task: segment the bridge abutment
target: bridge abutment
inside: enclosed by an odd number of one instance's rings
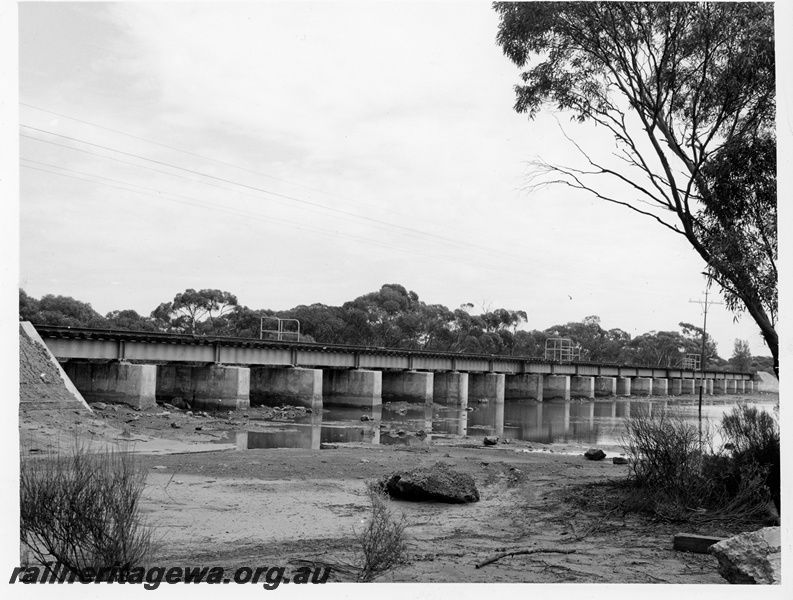
[[[382,397],[383,401],[419,403],[431,404],[433,400],[434,377],[432,372],[406,371],[382,371]]]
[[[324,406],[346,406],[367,407],[382,406],[382,373],[378,371],[355,369],[344,370],[336,369],[325,369],[322,376],[322,398]]]
[[[543,376],[539,374],[518,374],[514,375],[505,375],[505,399],[515,400],[532,399],[542,401],[543,397]]]
[[[469,385],[469,377],[468,373],[453,372],[438,372],[433,374],[433,402],[464,407],[468,405]]]
[[[571,389],[570,376],[564,375],[543,375],[543,395],[544,399],[559,399],[570,400],[571,396]]]
[[[156,389],[157,367],[153,365],[144,365],[119,362],[107,363],[68,362],[62,367],[78,390],[89,404],[94,402],[121,403],[142,409],[149,408],[156,405]]]
[[[321,409],[323,405],[323,373],[321,369],[251,367],[250,384],[250,400],[253,405],[277,406],[284,405],[301,406],[313,409]]]
[[[475,401],[484,400],[499,402],[503,402],[505,397],[505,375],[497,373],[469,373],[469,398]]]

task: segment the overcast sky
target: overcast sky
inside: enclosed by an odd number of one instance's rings
[[[512,110],[519,72],[495,44],[498,19],[489,2],[343,3],[23,3],[19,4],[19,284],[29,295],[62,294],[88,302],[100,313],[131,308],[144,315],[186,288],[217,288],[234,293],[249,308],[287,309],[302,303],[337,305],[390,283],[400,283],[426,301],[456,308],[462,303],[527,310],[530,330],[599,315],[604,328],[622,328],[634,336],[653,330],[677,330],[681,320],[701,326],[704,286],[704,264],[684,238],[626,210],[559,186],[530,191],[531,159],[565,162],[576,154],[561,130],[597,151],[611,150],[613,142],[549,110],[534,122]],[[707,324],[722,357],[729,358],[735,338],[748,340],[755,354],[770,354],[748,314],[737,323],[723,306],[711,306]]]

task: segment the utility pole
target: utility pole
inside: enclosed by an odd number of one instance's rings
[[[723,304],[722,302],[708,301],[709,289],[711,284],[711,280],[709,276],[705,292],[705,299],[704,304],[697,300],[689,300],[690,303],[698,303],[703,304],[704,309],[704,313],[702,337],[702,347],[700,365],[700,381],[698,403],[699,444],[700,452],[702,451],[702,407],[704,380],[704,373],[706,361],[706,344],[707,334],[706,330],[707,324],[707,315],[709,304]]]

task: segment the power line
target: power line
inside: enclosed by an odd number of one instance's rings
[[[36,110],[61,117],[117,134],[199,158],[270,179],[316,192],[329,196],[357,204],[371,210],[371,205],[341,195],[286,179],[277,177],[201,154],[196,153],[146,138],[101,125],[85,120],[25,103],[19,101],[20,105]],[[416,219],[416,215],[408,215],[383,206],[377,206],[378,209],[407,218]],[[469,232],[443,224],[441,225],[447,229],[467,234]],[[420,219],[427,224],[437,227],[438,223]]]
[[[242,183],[146,157],[68,136],[29,126],[23,124],[22,127],[113,152],[157,164],[255,191],[285,199],[375,224],[381,227],[397,229],[409,234],[422,236],[436,243],[452,244],[458,247],[476,250],[500,257],[557,269],[576,271],[561,266],[520,258],[513,254],[507,254],[465,242],[460,241],[396,224],[386,222],[376,219],[342,210]],[[178,175],[155,169],[113,157],[66,145],[24,134],[19,136],[64,148],[81,152],[130,165],[155,171],[167,175],[179,177]],[[213,185],[207,182],[186,178],[191,181],[207,185]],[[213,186],[228,190],[221,186]]]
[[[192,199],[185,200],[163,197],[161,191],[155,194],[134,190],[109,183],[46,170],[26,165],[19,165],[25,168],[90,183],[102,185],[120,190],[139,194],[163,200],[168,200],[197,207],[266,222],[278,222],[295,229],[314,232],[334,238],[345,238],[384,248],[400,250],[404,252],[447,261],[460,265],[480,267],[493,271],[501,271],[513,275],[517,272],[506,265],[489,265],[479,264],[468,261],[461,261],[449,256],[427,253],[408,246],[397,244],[390,244],[381,240],[374,240],[357,236],[328,231],[308,226],[299,226],[290,221],[271,217],[264,217],[260,215],[237,209],[233,210],[225,209],[213,204]],[[108,178],[87,174],[92,177],[97,177],[111,181],[117,181]],[[51,165],[46,165],[57,169],[70,170],[64,168]],[[116,182],[125,185],[136,185],[123,182]],[[28,159],[22,159],[31,162],[37,163]]]
[[[134,193],[140,193],[151,197],[179,202],[162,196],[166,194],[187,199],[181,203],[238,216],[259,215],[242,209],[224,210],[212,203],[208,203],[169,192],[164,192],[136,184],[113,179],[94,174],[77,171],[65,167],[43,163],[30,159],[22,158],[21,160],[94,178],[112,182],[119,185],[112,185],[94,180],[71,176],[71,178],[90,183],[99,184]],[[193,182],[244,195],[253,195],[207,182],[199,181],[191,178],[116,158],[46,140],[20,134],[21,136],[61,147],[163,174],[180,178]],[[279,222],[300,230],[311,231],[332,237],[341,237],[368,244],[386,248],[407,249],[404,245],[389,244],[385,242],[339,232],[332,233],[325,230],[305,226],[299,227],[292,222],[268,216],[265,220],[258,216],[252,217],[267,222]],[[478,266],[493,271],[524,275],[521,271],[501,265],[486,265],[468,260],[462,261],[447,256],[418,251],[411,248],[410,253],[432,257],[466,266]],[[638,287],[632,284],[625,285],[612,280],[609,284],[610,289],[620,289],[634,293]],[[155,192],[153,195],[118,186],[131,186]],[[61,176],[70,177],[62,173],[56,173],[23,165],[30,169]],[[571,269],[560,269],[582,274],[594,282],[594,278],[585,273]],[[512,261],[525,262],[520,257],[509,257]],[[548,277],[559,279],[553,274]]]
[[[385,222],[376,219],[337,209],[291,196],[252,186],[183,167],[99,144],[22,124],[21,126],[31,130],[65,139],[74,142],[91,146],[167,167],[232,185],[248,189],[261,193],[306,205],[314,208],[339,214],[339,218],[351,217],[355,219],[363,220],[376,226],[388,229],[397,229],[409,235],[422,237],[433,243],[444,245],[450,245],[472,251],[477,251],[514,262],[516,261],[534,266],[542,266],[551,268],[557,271],[564,271],[595,280],[588,273],[579,269],[524,258],[513,253],[509,254],[482,247],[418,230],[412,228]],[[64,144],[21,133],[20,136],[40,142],[110,160],[149,170],[168,176],[185,179],[194,183],[205,185],[236,193],[253,197],[257,199],[263,199],[258,196],[205,181],[154,168],[133,162],[123,160],[119,158]],[[638,288],[633,284],[621,285],[613,280],[610,284],[611,288],[620,288],[633,292]],[[363,238],[348,236],[352,239],[357,239],[366,243],[374,243],[374,241]],[[290,207],[292,202],[283,202],[270,198],[270,201],[282,204]],[[170,148],[169,146],[141,138],[145,141]],[[469,262],[453,261],[459,264],[475,264]],[[55,112],[51,114],[72,118]],[[117,182],[126,185],[136,185],[124,182]],[[236,168],[229,163],[222,163]],[[443,260],[450,260],[446,256]],[[207,158],[200,155],[195,155],[203,158]],[[53,168],[66,168],[53,166]],[[95,177],[102,177],[95,175],[89,175]],[[389,247],[402,247],[392,245]],[[498,268],[504,272],[504,268]],[[507,272],[514,272],[512,269]],[[382,242],[377,244],[382,246]]]

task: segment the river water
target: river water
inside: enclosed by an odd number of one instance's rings
[[[442,405],[386,404],[371,409],[332,407],[292,419],[266,421],[266,430],[240,431],[234,434],[238,449],[269,448],[320,448],[320,444],[332,443],[363,442],[378,444],[427,445],[440,438],[456,436],[469,436],[478,442],[486,435],[543,444],[576,444],[592,446],[620,447],[626,416],[672,414],[693,423],[698,422],[698,402],[696,397],[680,398],[625,399],[554,401],[511,400],[501,403],[472,404],[468,409]],[[718,423],[739,401],[772,412],[778,397],[755,396],[704,397],[702,409],[703,422],[714,430],[718,442]]]

